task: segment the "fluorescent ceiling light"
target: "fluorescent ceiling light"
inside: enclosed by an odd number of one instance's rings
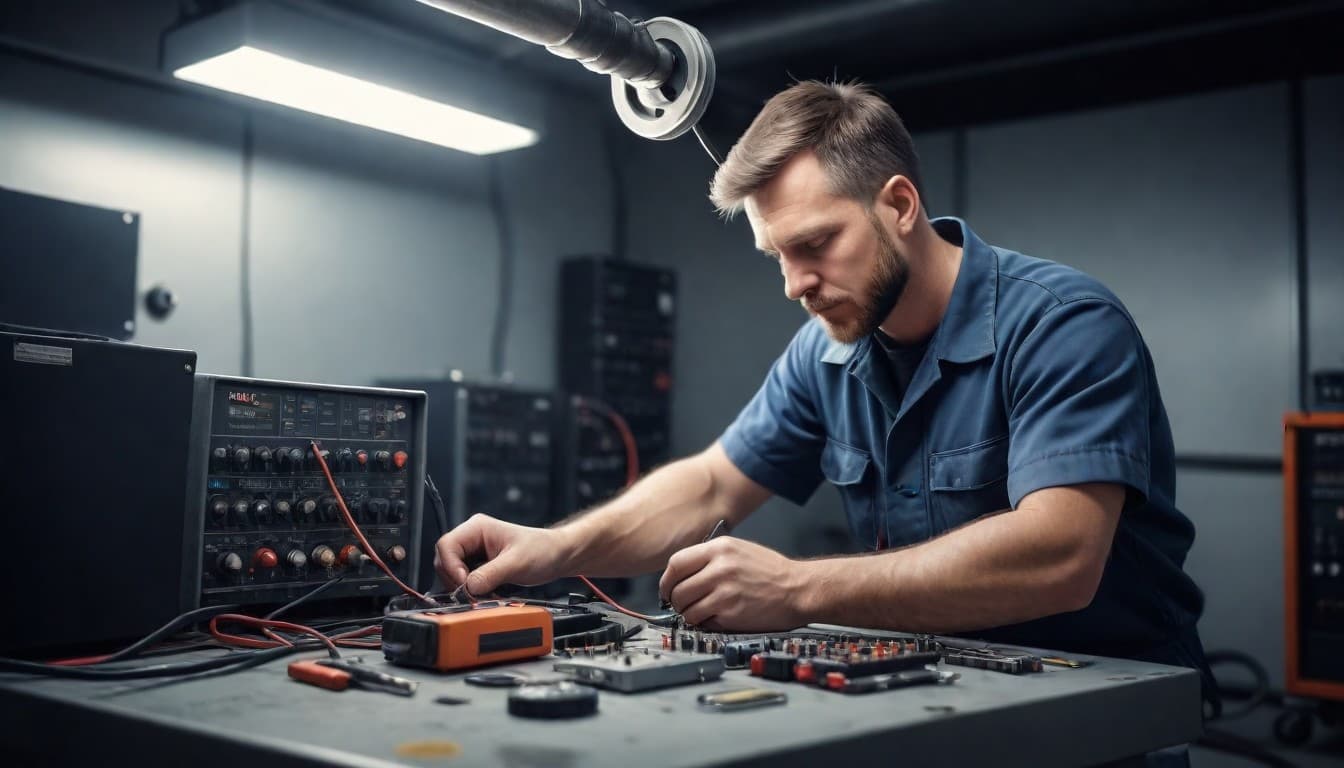
[[[538,134],[531,129],[402,91],[311,65],[244,44],[232,50],[174,70],[174,76],[192,82],[474,154],[485,155],[529,146],[537,142]]]

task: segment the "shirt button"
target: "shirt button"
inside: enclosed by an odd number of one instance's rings
[[[913,498],[919,495],[918,489],[907,487],[898,487],[898,493],[905,498]]]

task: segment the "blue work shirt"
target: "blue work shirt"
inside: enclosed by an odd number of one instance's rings
[[[802,505],[824,478],[839,488],[852,534],[870,549],[919,543],[988,514],[1016,507],[1026,494],[1048,487],[1100,482],[1127,485],[1128,493],[1101,582],[1091,605],[1081,610],[968,634],[1000,642],[1205,667],[1194,626],[1202,610],[1203,595],[1181,568],[1194,537],[1194,526],[1175,506],[1174,448],[1151,357],[1133,320],[1120,301],[1098,281],[1069,267],[985,244],[961,220],[948,218],[932,222],[941,238],[963,247],[963,258],[948,307],[902,397],[898,395],[880,344],[871,336],[848,345],[831,340],[815,319],[803,326],[770,371],[762,387],[720,438],[727,455],[749,478],[785,498]]]

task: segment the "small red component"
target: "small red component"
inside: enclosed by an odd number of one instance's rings
[[[358,464],[362,466],[367,465],[369,458],[368,451],[360,449],[355,453],[355,457]]]
[[[759,654],[755,654],[751,657],[750,664],[750,674],[754,676],[763,676],[765,668],[765,660],[763,656]]]
[[[272,549],[265,547],[261,547],[254,553],[253,564],[259,567],[269,569],[278,566],[278,556]]]
[[[829,672],[826,677],[827,687],[833,690],[838,690],[843,688],[847,681],[845,675],[841,672]]]
[[[801,683],[816,683],[815,669],[811,663],[804,660],[797,663],[794,670],[796,680]]]
[[[408,460],[408,455],[406,451],[398,451],[394,453],[392,458],[394,467],[398,469],[401,469],[405,467]]]

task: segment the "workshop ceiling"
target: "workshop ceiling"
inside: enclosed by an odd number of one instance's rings
[[[1267,0],[1124,0],[1105,2],[1066,0],[672,0],[609,0],[608,6],[631,17],[673,16],[696,26],[708,37],[719,67],[719,99],[730,99],[752,114],[760,102],[795,78],[862,79],[886,92],[918,130],[1344,70],[1337,43],[1344,31],[1344,2],[1290,2]],[[538,47],[411,0],[320,0],[321,4],[495,60],[599,98],[606,98],[606,81]]]

